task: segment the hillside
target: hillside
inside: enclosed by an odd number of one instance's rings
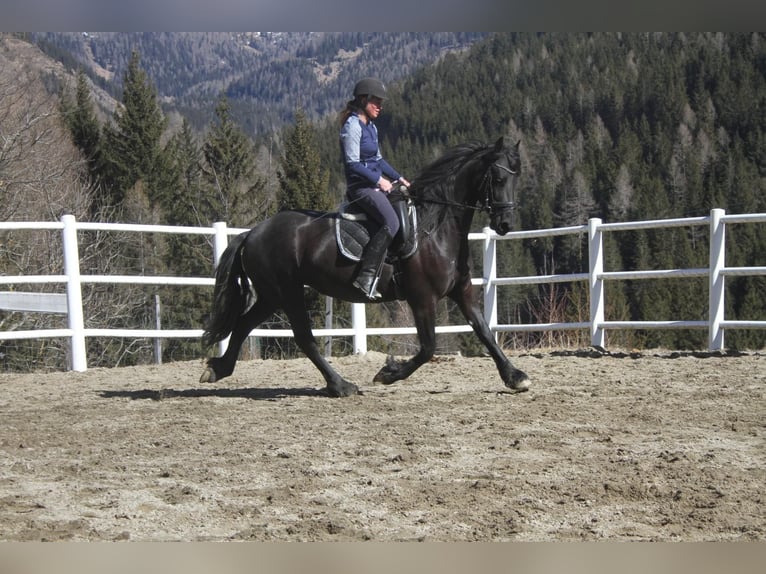
[[[58,116],[58,92],[63,86],[75,84],[75,78],[64,66],[45,55],[37,47],[11,35],[0,33],[0,220],[44,220],[58,217],[64,212],[82,214],[86,200],[81,182],[82,160]],[[114,109],[116,102],[102,90],[93,86],[92,97],[107,114]],[[4,249],[0,249],[0,257],[10,256]]]
[[[256,138],[291,121],[296,108],[303,108],[310,118],[317,119],[337,111],[343,104],[356,80],[367,75],[380,76],[386,83],[399,80],[425,65],[435,62],[446,53],[463,50],[487,35],[483,33],[407,33],[293,32],[277,33],[263,32],[229,33],[222,32],[160,33],[83,32],[79,33],[33,33],[28,35],[41,49],[73,71],[81,66],[93,81],[119,99],[124,74],[133,50],[140,54],[141,64],[156,87],[166,113],[179,112],[198,129],[204,128],[213,116],[214,103],[222,92],[230,99],[233,114],[248,134]]]
[[[196,225],[221,220],[243,227],[267,217],[281,191],[277,176],[297,103],[307,111],[315,137],[309,147],[321,157],[311,181],[330,182],[303,203],[309,208],[328,190],[339,199],[343,188],[336,127],[320,119],[339,108],[357,76],[378,73],[386,80],[398,74],[378,123],[385,157],[411,178],[449,145],[469,140],[493,141],[502,134],[521,141],[522,170],[517,191],[519,229],[537,229],[581,225],[594,216],[608,223],[707,215],[713,207],[732,213],[766,212],[766,38],[763,33],[491,34],[466,48],[474,36],[387,34],[186,35],[76,34],[36,37],[49,55],[58,51],[58,64],[15,37],[3,36],[5,87],[18,95],[16,69],[5,63],[28,57],[38,76],[30,97],[13,100],[53,119],[57,92],[82,62],[101,89],[94,89],[98,102],[122,101],[123,56],[145,52],[133,76],[135,122],[115,126],[91,122],[96,150],[88,165],[96,201],[87,206],[99,219]],[[607,297],[609,320],[705,320],[708,280],[698,279],[614,283]],[[675,230],[626,232],[604,247],[608,271],[704,267],[707,261],[707,238],[704,232]],[[557,284],[555,288],[513,287],[502,291],[498,307],[501,322],[544,323],[577,319],[589,305],[587,289],[578,284]],[[587,270],[587,247],[580,237],[528,241],[498,255],[498,271],[508,276],[579,272]],[[188,258],[179,245],[114,245],[121,266],[185,274],[200,259]],[[763,277],[734,277],[727,281],[727,319],[766,319]],[[48,152],[21,158],[15,165],[27,169],[17,177],[0,161],[0,193],[9,194],[5,206],[19,207],[18,198],[29,199],[27,173],[61,173]],[[727,266],[761,265],[766,243],[764,226],[736,226],[727,232]],[[613,341],[628,347],[700,348],[704,335],[696,330],[644,331]],[[164,324],[179,328],[201,325],[205,307],[190,297],[165,310]],[[726,337],[733,348],[763,348],[763,332],[739,330]],[[232,107],[212,127],[208,110],[224,92]],[[128,310],[125,324],[149,324],[152,312]],[[530,346],[537,340],[514,335],[505,345]],[[28,268],[28,262],[8,253],[9,265]],[[237,156],[243,160],[234,171],[222,159]],[[180,131],[180,119],[187,118],[198,130]],[[179,347],[165,351],[176,358],[193,351]],[[469,338],[458,342],[461,352],[473,352]],[[100,351],[107,363],[123,350]],[[472,224],[479,229],[486,221],[485,214],[477,214]],[[414,65],[425,52],[432,55],[429,64]],[[57,205],[42,200],[30,200],[31,207]],[[55,187],[43,181],[37,186],[42,193]],[[241,125],[256,145],[240,135]],[[2,113],[10,98],[0,98]]]

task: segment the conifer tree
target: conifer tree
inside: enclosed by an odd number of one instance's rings
[[[172,157],[175,169],[178,174],[178,183],[172,196],[171,206],[168,206],[167,217],[169,223],[181,225],[203,225],[209,223],[202,215],[205,195],[202,166],[203,156],[201,148],[193,132],[189,121],[184,118],[181,129],[169,142],[169,152]]]
[[[284,148],[277,171],[279,186],[279,192],[276,203],[278,210],[289,209],[313,209],[321,211],[329,211],[335,204],[328,191],[330,178],[329,170],[322,167],[316,141],[316,132],[303,110],[299,109],[295,111],[295,124],[286,130]],[[324,298],[320,299],[319,294],[314,291],[306,292],[306,305],[318,323],[323,316]],[[263,353],[268,354],[274,352],[274,348],[282,343],[267,339],[263,341]],[[280,348],[281,352],[296,352],[292,347]]]
[[[121,206],[129,190],[142,180],[150,204],[157,202],[167,190],[162,188],[162,184],[167,184],[166,178],[168,162],[161,143],[161,138],[168,123],[159,105],[156,90],[149,80],[146,73],[140,66],[140,55],[133,51],[124,79],[123,104],[115,113],[114,125],[105,127],[105,177],[111,190],[111,201],[114,206]]]
[[[202,176],[202,151],[189,122],[184,120],[180,130],[168,143],[167,149],[173,160],[173,169],[178,175],[178,181],[170,197],[171,201],[165,208],[165,218],[169,224],[189,226],[210,225],[204,216],[206,201],[206,186]],[[172,286],[159,288],[162,305],[162,321],[166,328],[190,329],[204,324],[209,305],[210,290],[199,287],[183,287]],[[214,271],[211,262],[212,249],[208,237],[184,234],[167,236],[167,257],[175,274],[183,276],[200,277],[208,276]],[[163,342],[163,355],[166,360],[182,359],[199,356],[199,342],[194,340],[173,339]]]
[[[304,111],[299,109],[295,113],[296,123],[287,133],[284,152],[280,160],[280,167],[277,172],[280,188],[278,203],[280,209],[310,208],[328,212],[336,203],[329,193],[329,171],[321,165],[320,156],[316,146],[315,129],[308,121]]]
[[[100,195],[103,188],[100,184],[102,161],[102,138],[100,125],[96,117],[87,80],[84,72],[81,68],[78,72],[76,90],[74,103],[65,91],[61,93],[60,100],[60,107],[64,123],[69,132],[73,143],[80,151],[85,160],[87,169],[82,177],[83,183],[93,190],[89,208],[91,215],[97,214],[103,201]]]
[[[65,122],[71,134],[73,142],[81,151],[88,162],[90,173],[94,172],[100,151],[101,137],[101,129],[95,114],[94,106],[91,100],[91,94],[84,71],[80,69],[77,76],[76,94],[74,104],[66,97],[61,98]]]
[[[161,109],[156,89],[141,66],[139,52],[133,51],[123,79],[122,101],[113,115],[113,122],[104,126],[102,145],[103,162],[99,167],[99,177],[102,187],[101,199],[102,219],[115,218],[120,221],[150,224],[165,222],[165,210],[170,203],[170,198],[178,179],[169,150],[164,147],[162,138],[168,123]],[[120,244],[120,256],[114,265],[114,271],[128,274],[161,275],[174,273],[175,262],[169,255],[167,237],[159,234],[128,234],[124,237],[112,236],[112,240]],[[162,294],[160,288],[155,292],[134,288],[129,298],[134,307],[126,321],[127,327],[146,328],[155,324],[155,295]],[[109,286],[116,297],[120,292],[120,286]],[[151,353],[149,345],[142,349],[142,353]]]
[[[204,176],[213,191],[210,193],[207,217],[210,221],[226,221],[234,225],[244,226],[253,224],[261,217],[268,207],[268,199],[262,194],[267,181],[255,170],[255,153],[252,142],[236,124],[231,115],[230,103],[223,94],[216,104],[216,118],[203,145],[204,167]]]

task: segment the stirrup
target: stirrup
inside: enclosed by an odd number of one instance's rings
[[[382,294],[377,291],[378,276],[372,276],[368,282],[366,277],[360,275],[352,282],[353,286],[357,288],[371,301],[375,301],[382,298]]]

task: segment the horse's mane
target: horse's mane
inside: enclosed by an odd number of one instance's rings
[[[448,204],[455,201],[454,192],[455,179],[460,171],[470,162],[481,156],[493,148],[482,142],[472,141],[454,146],[422,170],[413,181],[410,189],[410,193],[421,207],[418,215],[421,228],[430,231],[442,221],[452,207]]]

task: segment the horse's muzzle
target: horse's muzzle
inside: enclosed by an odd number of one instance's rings
[[[511,210],[492,215],[490,219],[490,227],[499,235],[503,236],[513,229],[513,219]]]

